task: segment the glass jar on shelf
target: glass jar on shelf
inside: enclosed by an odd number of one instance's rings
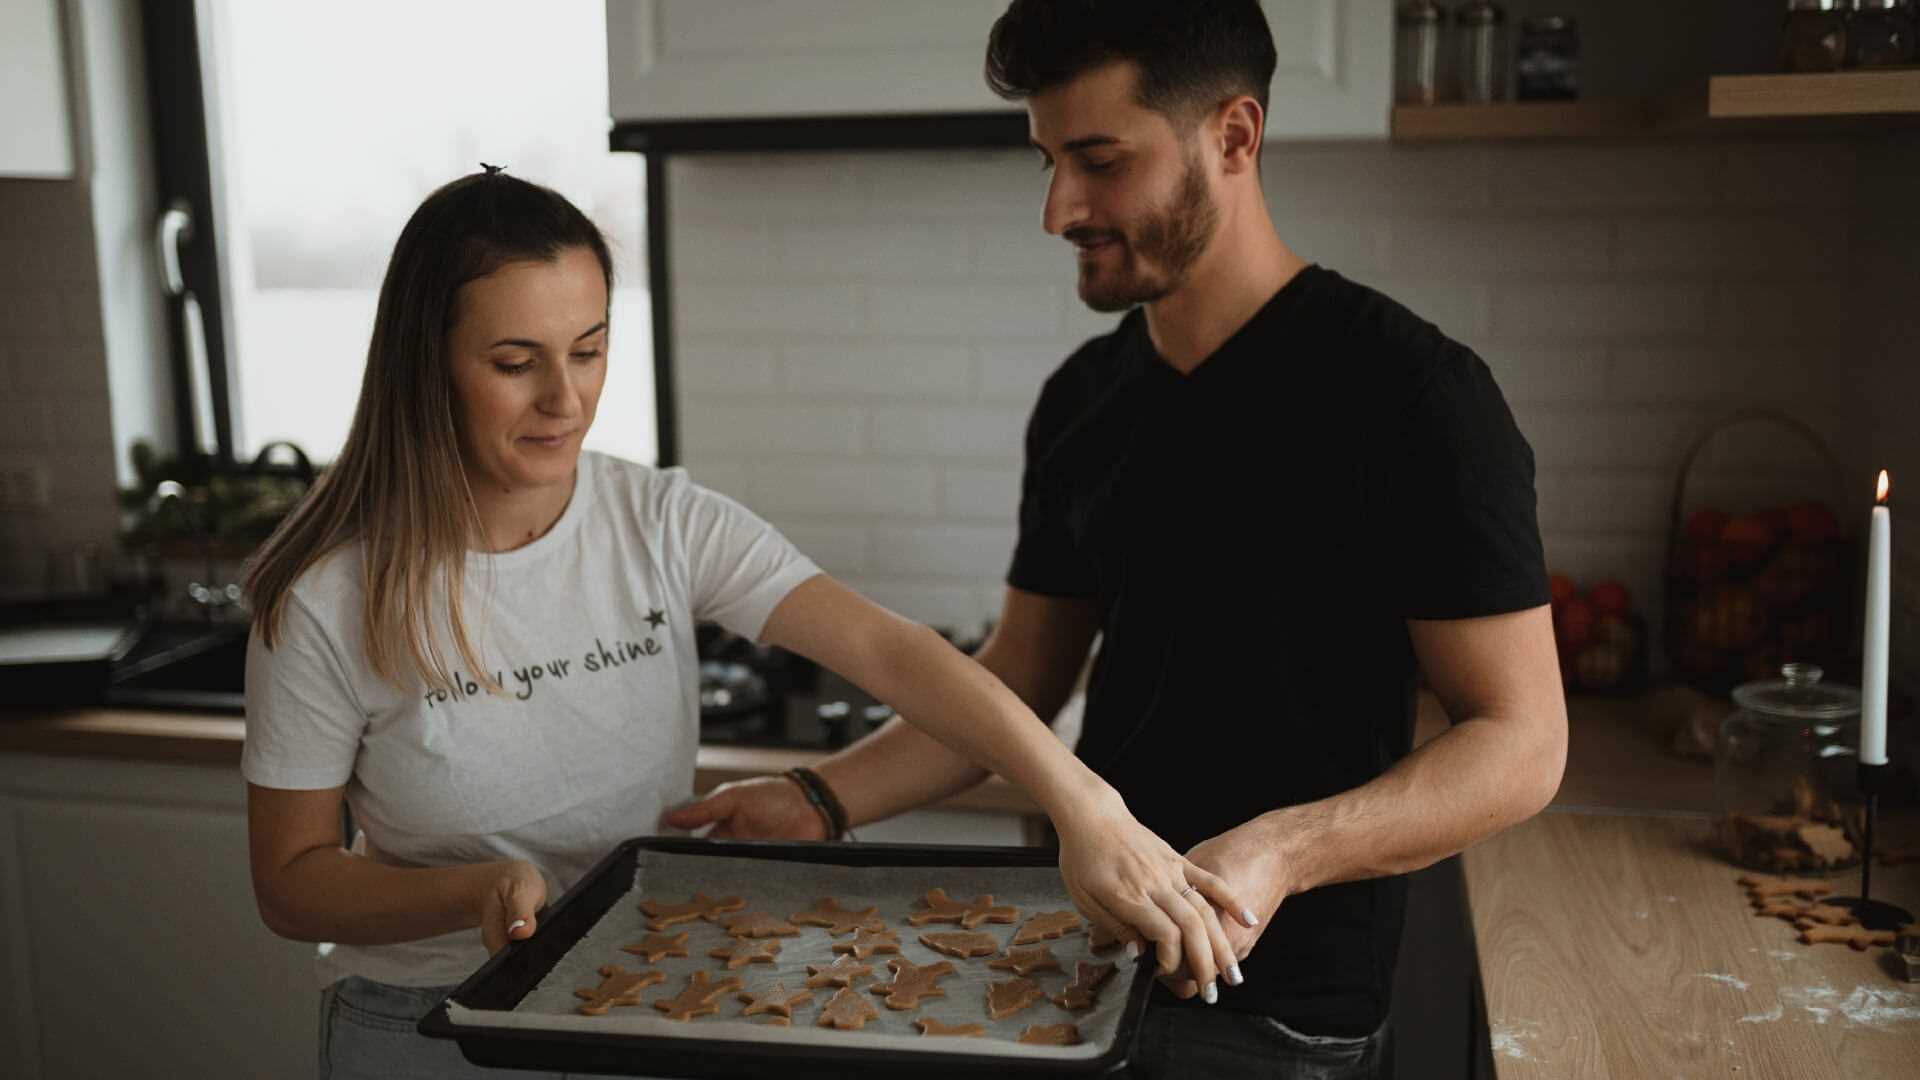
[[[1507,42],[1505,9],[1493,0],[1467,0],[1455,12],[1455,60],[1454,67],[1459,99],[1464,102],[1483,103],[1504,100],[1507,96],[1507,66],[1509,52]]]
[[[1788,0],[1788,10],[1783,28],[1782,47],[1782,65],[1788,72],[1824,72],[1836,70],[1843,66],[1848,56],[1848,14],[1855,0]]]
[[[1714,783],[1716,845],[1731,861],[1744,867],[1775,874],[1819,874],[1859,864],[1864,822],[1855,795],[1860,694],[1853,688],[1821,683],[1823,669],[1810,664],[1790,663],[1782,666],[1780,678],[1745,683],[1732,691],[1738,710],[1723,723],[1716,744]]]
[[[1442,92],[1441,69],[1443,32],[1446,16],[1446,10],[1432,0],[1406,0],[1396,7],[1395,99],[1397,103],[1430,105],[1440,100]]]
[[[1855,0],[1856,7],[1847,29],[1847,56],[1849,65],[1864,68],[1894,66],[1912,63],[1916,57],[1916,24],[1911,0]]]
[[[1515,63],[1515,96],[1517,100],[1574,100],[1578,98],[1579,34],[1577,20],[1567,15],[1542,15],[1522,19]]]

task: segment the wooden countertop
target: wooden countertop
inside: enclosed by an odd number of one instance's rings
[[[1788,922],[1753,915],[1737,869],[1703,848],[1708,816],[1587,813],[1558,807],[1470,849],[1463,857],[1497,1075],[1501,1078],[1639,1076],[1845,1077],[1854,1080],[1913,1076],[1920,1057],[1920,985],[1898,981],[1887,948],[1857,952],[1840,944],[1802,945]],[[1920,912],[1920,864],[1874,868],[1873,894]],[[1844,894],[1858,894],[1858,871],[1827,878]]]

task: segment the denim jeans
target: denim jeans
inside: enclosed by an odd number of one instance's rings
[[[346,977],[321,992],[318,1080],[466,1080],[470,1078],[499,1078],[503,1080],[561,1080],[567,1074],[481,1067],[468,1062],[454,1041],[424,1036],[416,1032],[416,1024],[454,988],[401,988],[357,977]]]
[[[1393,1080],[1392,1035],[1386,1022],[1371,1035],[1356,1037],[1317,1036],[1301,1033],[1270,1017],[1206,1008],[1172,1007],[1154,1003],[1147,1008],[1126,1075],[1133,1080],[1238,1080],[1245,1077],[1266,1080]]]

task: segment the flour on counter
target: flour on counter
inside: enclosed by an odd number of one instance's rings
[[[1729,974],[1701,972],[1696,977],[1711,979],[1738,990],[1746,990],[1750,987],[1747,982]]]
[[[1494,1054],[1522,1060],[1530,1058],[1523,1042],[1539,1034],[1541,1026],[1538,1022],[1526,1021],[1518,1021],[1511,1023],[1497,1023],[1490,1026],[1491,1049]]]
[[[1804,1013],[1815,1024],[1824,1025],[1837,1014],[1852,1024],[1873,1027],[1888,1027],[1896,1024],[1920,1021],[1920,994],[1892,989],[1858,986],[1845,995],[1828,984],[1801,988],[1785,988],[1779,994],[1781,1001],[1770,1010],[1741,1017],[1742,1024],[1784,1020],[1788,1008]]]

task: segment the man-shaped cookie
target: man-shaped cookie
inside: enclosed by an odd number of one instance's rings
[[[983,895],[964,902],[953,900],[940,887],[927,892],[925,899],[927,910],[908,915],[907,921],[915,927],[933,923],[959,923],[964,929],[973,930],[983,922],[1012,923],[1019,917],[1017,908],[1010,906],[995,906],[991,894]]]
[[[729,977],[714,983],[707,971],[698,970],[690,974],[688,988],[674,998],[656,1000],[653,1007],[665,1013],[668,1020],[685,1021],[698,1017],[717,1014],[719,1010],[717,999],[725,993],[739,990],[744,982],[738,977]]]
[[[834,898],[819,898],[813,908],[790,916],[789,921],[795,924],[826,928],[830,936],[838,937],[856,930],[878,932],[885,929],[885,924],[878,916],[876,907],[868,907],[857,911],[841,907]]]
[[[890,1010],[905,1010],[917,1007],[923,998],[946,997],[945,991],[936,985],[938,979],[956,973],[951,961],[940,961],[930,965],[918,966],[902,958],[888,960],[888,966],[894,977],[891,982],[876,983],[869,988],[873,993],[885,995],[885,1003]]]
[[[747,902],[739,896],[725,897],[715,900],[697,891],[689,902],[682,904],[665,904],[651,899],[641,902],[640,908],[649,918],[648,927],[655,931],[662,931],[675,924],[701,919],[711,922],[719,922],[722,914],[743,909]]]
[[[605,965],[599,968],[603,981],[599,987],[592,989],[576,989],[575,994],[585,1002],[576,1008],[584,1015],[605,1015],[612,1006],[636,1006],[643,1003],[638,991],[664,981],[667,975],[657,970],[628,972],[615,965]]]
[[[1056,939],[1079,929],[1081,921],[1079,915],[1072,911],[1058,911],[1038,914],[1029,918],[1016,932],[1010,943],[1017,946],[1034,944],[1041,941]]]

